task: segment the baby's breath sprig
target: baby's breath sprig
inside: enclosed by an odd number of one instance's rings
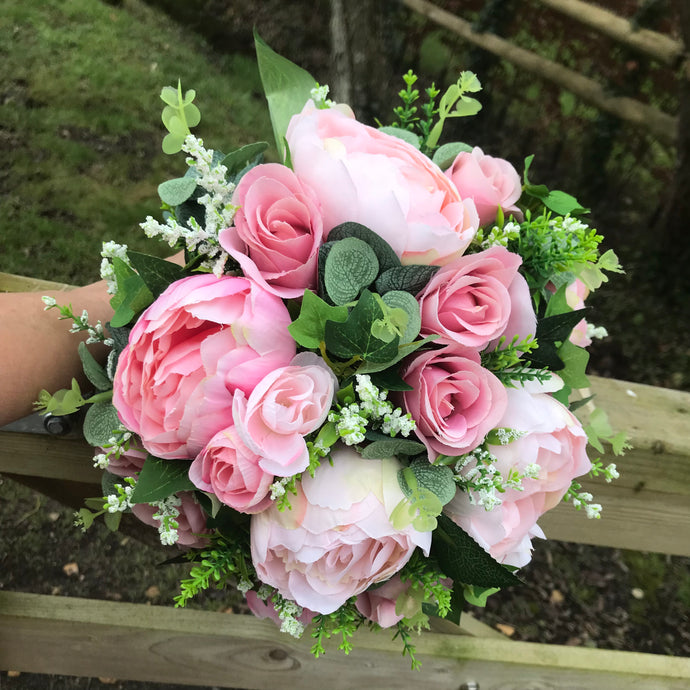
[[[575,509],[579,511],[584,508],[588,519],[600,519],[602,508],[601,504],[593,503],[593,496],[590,492],[582,491],[582,485],[574,480],[563,498],[564,502],[571,502]]]
[[[70,327],[70,333],[88,332],[87,344],[96,343],[102,343],[112,347],[113,341],[106,337],[102,323],[99,321],[94,325],[89,324],[89,316],[87,310],[83,310],[79,316],[75,314],[71,305],[59,305],[54,297],[48,296],[42,296],[42,300],[45,306],[44,311],[57,308],[60,313],[59,320],[72,319],[74,324]]]

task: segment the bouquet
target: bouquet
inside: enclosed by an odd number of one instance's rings
[[[537,519],[564,499],[598,518],[601,508],[576,480],[587,473],[616,477],[615,466],[590,461],[585,447],[606,441],[622,453],[626,437],[611,430],[602,412],[593,412],[586,430],[573,414],[575,391],[586,387],[587,344],[606,332],[584,321],[584,299],[620,267],[613,251],[598,252],[602,237],[581,219],[586,210],[572,196],[529,181],[530,156],[521,179],[512,164],[458,141],[439,145],[445,120],[476,114],[480,81],[467,71],[442,94],[433,85],[420,95],[413,72],[407,72],[392,124],[376,129],[359,123],[347,105],[334,103],[308,73],[275,53],[257,37],[257,54],[280,162],[263,162],[268,143],[257,142],[226,154],[208,148],[189,131],[201,120],[193,91],[164,87],[165,153],[186,152],[187,173],[159,186],[164,218],[142,222],[143,232],[185,252],[183,266],[105,242],[101,270],[108,283],[114,314],[105,327],[45,297],[46,305],[112,349],[104,367],[80,344],[83,366],[95,391],[85,398],[78,385],[52,395],[43,390],[38,404],[46,413],[69,414],[85,406],[84,436],[96,449],[95,464],[104,470],[104,497],[89,499],[76,520],[85,530],[100,514],[114,530],[124,510],[157,527],[163,544],[178,544],[193,566],[175,602],[180,606],[206,587],[237,587],[255,615],[273,618],[284,631],[299,637],[308,626],[316,657],[324,652],[324,641],[336,633],[345,652],[357,627],[392,628],[417,667],[411,633],[427,626],[432,614],[458,621],[464,602],[482,605],[489,594],[520,582],[516,571],[530,561],[533,537],[544,538]]]

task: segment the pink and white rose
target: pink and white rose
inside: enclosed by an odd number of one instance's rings
[[[439,338],[435,342],[442,344],[456,344],[481,350],[504,334],[509,342],[516,335],[523,339],[536,333],[536,317],[527,283],[518,271],[522,258],[499,245],[481,252],[464,256],[441,268],[417,296],[420,306],[422,326],[421,335],[439,334]]]
[[[281,298],[301,297],[305,289],[316,287],[318,250],[322,242],[323,228],[318,201],[312,191],[286,166],[270,163],[254,167],[242,177],[233,196],[233,203],[239,205],[233,226],[222,231],[219,235],[220,244],[239,264],[244,274]]]
[[[426,446],[432,462],[439,453],[451,456],[466,453],[479,445],[490,430],[496,427],[505,411],[507,403],[506,389],[494,374],[481,366],[481,357],[475,349],[447,346],[439,350],[433,350],[412,355],[409,363],[402,373],[402,378],[414,389],[403,393],[404,407],[417,422],[415,433]]]
[[[350,598],[366,590],[371,584],[387,580],[401,569],[411,556],[415,548],[419,547],[428,555],[431,542],[431,532],[418,532],[411,526],[397,531],[390,522],[391,513],[404,496],[398,484],[397,473],[401,466],[397,459],[365,460],[352,448],[336,445],[331,452],[333,463],[324,463],[317,469],[314,477],[303,477],[296,496],[290,498],[292,510],[279,511],[275,506],[251,518],[251,550],[253,562],[261,581],[276,588],[282,595],[313,611],[325,614],[333,612]]]
[[[522,193],[521,180],[515,168],[506,160],[486,155],[478,146],[470,152],[461,152],[446,173],[458,190],[461,196],[474,201],[479,218],[479,224],[482,226],[494,223],[499,207],[506,216],[512,214],[522,220],[522,215],[516,204]]]
[[[178,523],[177,531],[178,539],[176,543],[180,546],[192,548],[202,548],[208,545],[209,541],[205,535],[212,533],[206,526],[206,514],[195,499],[192,492],[183,491],[176,494],[182,503],[177,507],[179,514],[175,519]],[[137,518],[146,524],[155,527],[160,527],[161,521],[153,517],[159,510],[156,506],[141,503],[133,505],[132,511]]]
[[[404,264],[421,264],[442,265],[462,255],[476,233],[479,220],[472,200],[462,198],[453,184],[431,160],[408,143],[362,124],[338,109],[318,109],[309,101],[302,112],[292,118],[287,131],[287,136],[293,168],[299,179],[314,190],[320,200],[325,238],[333,227],[347,221],[358,222],[368,227],[389,243]]]
[[[217,432],[227,427],[232,417],[232,402],[236,390],[248,395],[264,376],[275,369],[288,364],[295,354],[295,343],[287,330],[292,319],[282,301],[247,278],[202,274],[183,279],[170,285],[142,315],[130,333],[129,344],[121,353],[114,382],[113,402],[124,425],[139,436],[145,448],[155,456],[163,458],[193,458]]]
[[[420,602],[405,596],[410,587],[410,581],[402,581],[399,576],[395,576],[382,585],[368,590],[358,595],[355,604],[359,612],[368,619],[384,628],[391,627],[406,617],[412,617],[420,607]]]
[[[235,427],[231,426],[215,435],[196,458],[190,467],[189,478],[200,490],[215,494],[219,501],[240,512],[252,514],[265,509],[270,505],[271,500],[268,495],[273,479],[273,475],[264,471],[259,465],[260,457],[246,447]]]
[[[502,505],[490,511],[479,505],[471,505],[466,493],[458,491],[454,499],[446,506],[445,511],[454,521],[474,538],[499,562],[521,567],[531,559],[531,537],[544,537],[536,522],[539,516],[560,502],[574,479],[590,471],[591,465],[586,453],[587,437],[579,422],[566,407],[552,397],[551,392],[560,388],[563,383],[554,375],[551,380],[542,384],[531,382],[520,388],[507,389],[508,405],[498,425],[523,432],[523,436],[504,446],[489,446],[491,452],[497,457],[496,468],[506,478],[512,469],[523,474],[528,465],[536,464],[540,467],[536,478],[522,480],[522,492],[511,488],[501,495]]]

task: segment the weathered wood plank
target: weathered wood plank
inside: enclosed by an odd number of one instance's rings
[[[690,660],[627,652],[617,652],[430,633],[425,633],[415,640],[424,675],[410,671],[408,661],[400,657],[400,647],[385,633],[358,632],[356,650],[347,656],[331,647],[319,661],[311,658],[308,639],[298,641],[281,634],[272,623],[245,616],[30,594],[0,592],[0,668],[45,673],[110,677],[261,690],[282,687],[309,689],[326,685],[333,690],[367,687],[398,689],[425,687],[431,690],[457,690],[463,683],[476,682],[482,690],[556,690],[630,690],[681,690],[690,684]]]
[[[57,282],[22,276],[0,272],[0,292],[29,292],[45,290],[69,290],[75,288],[73,286]]]

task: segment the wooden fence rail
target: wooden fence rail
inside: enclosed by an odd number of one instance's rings
[[[571,92],[586,102],[593,105],[602,111],[638,126],[645,128],[660,141],[670,144],[676,143],[678,125],[677,118],[632,98],[612,96],[608,94],[604,85],[558,63],[515,45],[510,42],[491,33],[483,33],[475,32],[470,23],[426,0],[400,0],[403,4],[456,34],[465,40],[529,72],[554,83],[558,86]]]

